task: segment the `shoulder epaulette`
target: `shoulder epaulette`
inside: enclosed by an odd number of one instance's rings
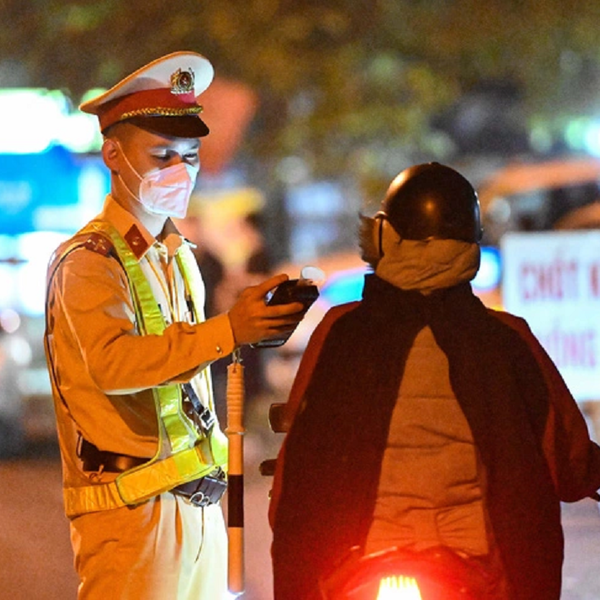
[[[111,241],[99,233],[95,232],[88,233],[87,240],[84,241],[83,246],[87,249],[100,254],[104,256],[108,256],[113,250],[113,245]]]

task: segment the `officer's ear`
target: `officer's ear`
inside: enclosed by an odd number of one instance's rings
[[[105,165],[109,168],[112,173],[119,173],[119,160],[118,160],[120,149],[119,145],[115,139],[108,137],[104,139],[102,147],[102,155]]]

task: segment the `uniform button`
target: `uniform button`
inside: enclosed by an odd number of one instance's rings
[[[218,354],[222,354],[222,349],[218,344],[216,347],[216,351]]]

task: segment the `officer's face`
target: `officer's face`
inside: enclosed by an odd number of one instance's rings
[[[156,171],[183,162],[199,168],[199,156],[200,142],[199,138],[177,138],[153,133],[128,124],[117,134],[119,155],[118,157],[119,173],[131,191],[137,194],[141,178],[148,173]],[[138,173],[139,179],[132,171],[131,166]],[[126,164],[128,159],[130,165]]]
[[[144,219],[145,225],[155,233],[159,232],[166,219],[164,215],[150,214],[138,197],[142,178],[146,175],[182,163],[187,163],[198,169],[199,163],[200,138],[180,138],[153,133],[137,127],[129,123],[121,123],[112,127],[107,134],[102,150],[104,162],[111,171],[111,193],[118,203],[140,219]]]

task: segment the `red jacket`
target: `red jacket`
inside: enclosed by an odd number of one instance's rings
[[[562,536],[556,530],[559,511],[558,500],[574,501],[594,494],[600,485],[600,448],[590,441],[586,424],[575,402],[554,365],[522,319],[501,312],[487,311],[493,322],[497,319],[519,335],[531,353],[543,377],[548,395],[540,442],[548,473],[556,493],[548,492],[553,498],[545,499],[544,493],[538,498],[541,511],[549,511],[554,515],[549,522],[554,523],[548,531],[548,557],[552,557],[553,589],[559,588],[560,573],[556,574],[556,567],[562,560]],[[287,407],[289,418],[293,417],[312,379],[324,344],[332,327],[343,316],[360,307],[361,303],[353,303],[332,309],[317,328],[308,345],[291,392]],[[282,486],[286,447],[284,442],[278,460],[269,514],[271,525],[275,524]],[[519,543],[519,529],[508,534],[509,548]],[[540,562],[541,556],[530,556],[532,562]],[[514,506],[516,511],[520,511],[518,497]],[[508,435],[502,443],[510,443],[511,439]],[[554,598],[554,595],[541,596],[539,598]],[[520,444],[518,434],[513,441]],[[463,293],[462,300],[470,301]],[[495,503],[495,498],[489,498],[490,503]]]

